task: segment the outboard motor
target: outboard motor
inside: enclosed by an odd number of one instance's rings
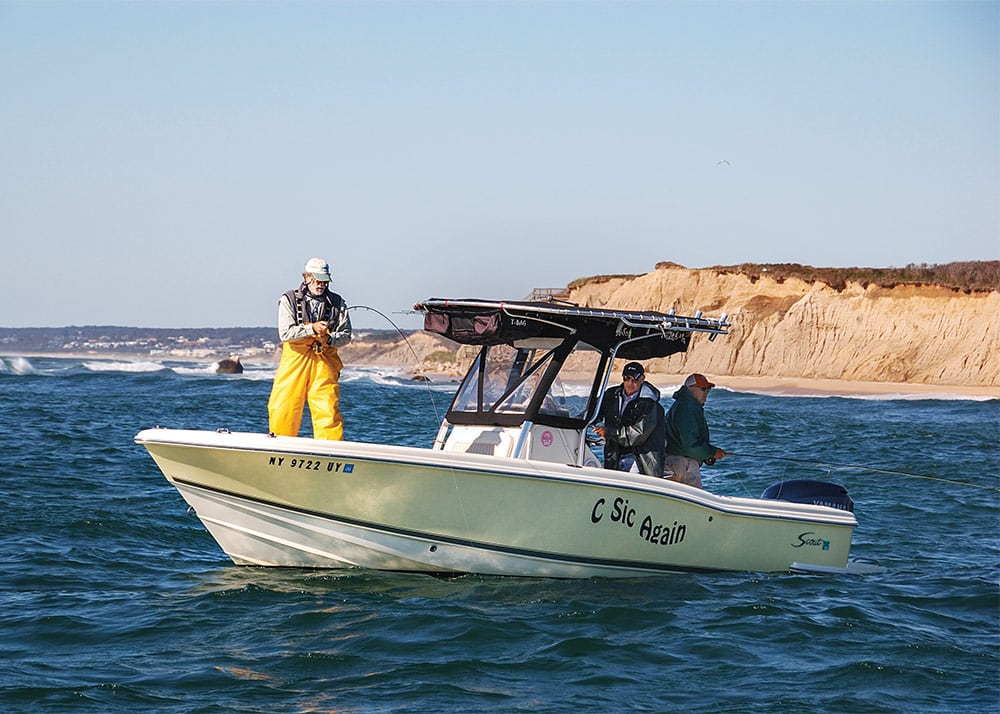
[[[843,486],[829,482],[805,479],[778,482],[770,486],[762,493],[761,499],[778,500],[799,503],[817,505],[853,512],[854,503]]]

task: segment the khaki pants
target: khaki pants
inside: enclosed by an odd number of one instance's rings
[[[703,488],[700,473],[700,464],[698,460],[688,457],[679,455],[665,454],[664,463],[665,478],[699,488]]]
[[[339,405],[339,376],[343,365],[335,348],[326,345],[320,353],[313,351],[314,340],[309,339],[283,343],[281,359],[274,380],[268,406],[270,431],[276,435],[297,436],[301,426],[304,404],[308,400],[313,429],[313,437],[319,439],[341,440],[343,436],[343,423]]]

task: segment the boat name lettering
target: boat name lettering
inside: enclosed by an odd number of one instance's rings
[[[686,525],[675,521],[671,525],[655,522],[651,515],[646,515],[638,522],[636,509],[631,506],[628,499],[623,497],[617,497],[612,503],[609,510],[606,499],[600,498],[594,504],[590,517],[593,524],[599,524],[607,514],[609,522],[623,525],[628,528],[635,530],[636,522],[640,524],[636,533],[649,543],[664,545],[672,545],[682,542],[686,535]]]
[[[651,543],[658,543],[662,545],[672,545],[683,541],[686,534],[686,524],[680,524],[676,521],[670,526],[653,522],[651,516],[646,516],[641,524],[639,533],[646,540]]]
[[[827,551],[830,549],[830,541],[820,538],[813,532],[803,532],[798,537],[798,542],[790,544],[795,548],[800,548],[804,546],[821,547],[822,550]]]
[[[304,470],[320,471],[325,469],[328,472],[341,473],[353,473],[354,467],[354,463],[349,463],[330,461],[324,461],[317,459],[307,459],[294,457],[288,458],[281,456],[270,456],[268,465],[273,466]]]

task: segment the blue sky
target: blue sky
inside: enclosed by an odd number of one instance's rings
[[[535,287],[559,287],[586,275],[650,272],[660,260],[696,267],[747,262],[796,262],[820,266],[887,266],[1000,258],[1000,136],[998,2],[372,2],[0,2],[0,325],[270,326],[278,294],[296,285],[304,261],[315,254],[331,261],[336,287],[351,304],[376,307],[407,329],[420,324],[403,310],[430,296],[522,299]],[[390,327],[375,313],[356,311],[357,327]]]

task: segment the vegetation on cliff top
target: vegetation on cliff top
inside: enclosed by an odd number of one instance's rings
[[[574,280],[568,284],[567,289],[571,290],[587,284],[593,283],[598,284],[609,282],[616,279],[627,281],[639,277],[639,274],[614,274],[612,275],[602,275],[580,278]],[[684,267],[674,264],[668,264],[673,267]],[[661,263],[658,267],[665,264]]]
[[[844,290],[850,281],[866,287],[873,285],[884,288],[891,288],[903,285],[921,285],[938,286],[965,292],[991,291],[1000,289],[1000,261],[967,261],[944,264],[909,264],[902,268],[871,268],[861,267],[839,268],[821,268],[793,263],[765,264],[747,263],[731,266],[713,266],[702,269],[722,274],[745,274],[753,283],[766,275],[780,283],[790,278],[796,278],[808,283],[821,282],[838,291]],[[575,280],[567,286],[572,289],[588,283],[602,283],[617,279],[627,280],[634,279],[638,275],[600,275]],[[658,262],[656,268],[685,268],[671,262]]]

